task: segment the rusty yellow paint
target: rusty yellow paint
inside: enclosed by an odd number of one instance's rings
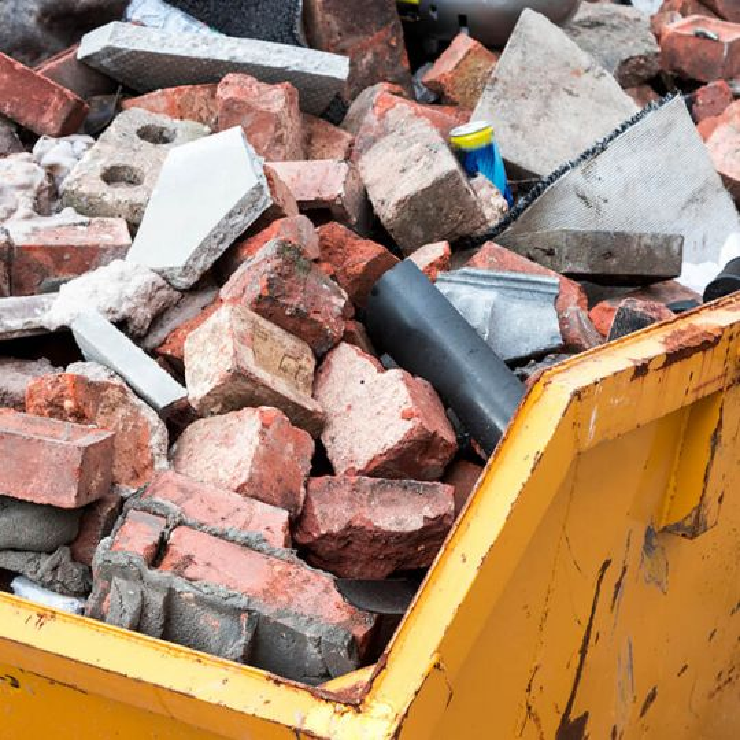
[[[511,738],[572,740],[649,738],[677,740],[734,738],[740,722],[740,494],[740,299],[727,299],[570,360],[549,371],[529,393],[380,664],[313,690],[263,673],[97,623],[36,607],[8,596],[0,597],[0,702],[4,738],[40,737],[51,732],[60,740],[103,737],[211,740],[218,738],[282,740],[286,738],[390,739]]]

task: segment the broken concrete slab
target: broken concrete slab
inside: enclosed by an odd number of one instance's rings
[[[85,215],[123,218],[135,228],[140,223],[167,154],[171,149],[206,136],[211,129],[191,121],[181,121],[140,109],[133,109],[120,113],[100,137],[96,144],[87,152],[66,178],[61,189],[63,204]]]
[[[650,28],[650,16],[633,7],[609,3],[594,3],[586,2],[581,4],[576,14],[563,28],[568,37],[589,54],[605,69],[614,76],[623,88],[637,86],[654,77],[661,71],[660,48]]]
[[[522,360],[560,349],[564,344],[555,305],[559,292],[559,280],[555,277],[514,273],[497,273],[486,270],[464,269],[439,274],[435,285],[476,330],[497,355],[506,361]]]
[[[163,166],[127,260],[145,265],[161,275],[171,284],[182,289],[190,288],[218,258],[270,205],[271,199],[261,162],[247,141],[241,128],[236,127],[171,150]]]
[[[165,416],[187,397],[187,391],[152,359],[98,312],[86,312],[76,317],[71,326],[74,337],[83,354],[88,361],[100,364],[110,369],[118,375],[161,416]]]
[[[33,296],[0,298],[0,341],[14,339],[48,333],[47,316],[57,297],[57,294]]]
[[[632,125],[618,128],[596,148],[585,152],[571,167],[562,169],[536,189],[511,215],[513,220],[505,236],[559,229],[569,229],[680,234],[684,236],[684,260],[692,263],[715,261],[728,235],[740,230],[740,216],[714,167],[707,149],[699,136],[683,99],[679,96],[654,109],[649,108],[637,115]]]
[[[319,116],[346,83],[349,75],[349,61],[346,57],[310,49],[244,38],[232,38],[207,34],[181,35],[149,27],[114,22],[101,27],[86,35],[81,42],[78,58],[141,93],[179,85],[217,83],[228,73],[246,73],[266,83],[291,82],[299,92],[302,110]]]
[[[19,573],[35,583],[62,595],[85,597],[89,594],[92,586],[90,567],[72,560],[69,548],[65,546],[50,554],[27,551],[0,551],[0,568],[15,573]]]
[[[561,274],[602,284],[628,285],[655,282],[677,277],[681,272],[684,238],[681,234],[598,231],[571,229],[564,228],[524,234],[502,234],[497,238],[500,244],[527,258]]]
[[[493,125],[497,142],[513,177],[545,176],[592,145],[637,111],[637,107],[612,76],[600,66],[559,28],[534,10],[524,9],[472,116],[472,120],[489,120]]]
[[[52,553],[60,547],[71,543],[77,535],[82,509],[64,509],[48,505],[42,505],[0,495],[0,550],[20,550]]]

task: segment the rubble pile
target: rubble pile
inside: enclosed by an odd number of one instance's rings
[[[303,0],[304,32],[295,32],[295,2],[269,34],[261,8],[258,33],[232,13],[224,29],[184,16],[195,3],[175,2],[188,33],[123,20],[128,3],[99,3],[55,34],[28,15],[18,18],[12,43],[0,32],[0,455],[0,569],[18,577],[24,591],[84,599],[84,615],[316,685],[376,660],[389,632],[372,606],[347,599],[341,580],[417,579],[432,564],[523,394],[549,366],[700,305],[704,286],[732,256],[740,216],[740,14],[731,0],[665,2],[652,18],[632,6],[586,2],[561,27],[531,9],[524,10],[504,49],[491,49],[462,31],[419,74],[419,44],[391,0],[371,0],[360,16],[339,0]],[[491,122],[516,202],[483,171],[471,172],[449,140],[452,132],[470,121]],[[496,372],[477,378],[470,353]],[[477,434],[488,413],[492,435]]]

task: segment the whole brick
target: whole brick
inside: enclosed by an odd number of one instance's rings
[[[79,367],[79,372],[49,375],[30,381],[26,393],[26,409],[29,414],[106,429],[115,434],[112,458],[112,481],[117,484],[134,487],[138,487],[151,480],[156,470],[167,466],[168,433],[164,424],[153,410],[142,401],[119,379],[104,370],[93,365],[69,366],[73,370]]]
[[[536,275],[545,275],[558,278],[560,285],[559,293],[555,306],[558,314],[561,333],[566,346],[581,350],[588,349],[593,346],[593,337],[589,341],[588,322],[588,303],[585,291],[578,283],[492,242],[488,242],[465,264],[468,267],[499,272],[512,272]]]
[[[691,16],[675,22],[666,27],[661,38],[661,59],[664,68],[690,78],[706,82],[721,79],[730,80],[740,75],[740,23],[731,23],[699,16]],[[710,39],[695,35],[695,31],[706,31],[717,35],[718,40]]]
[[[126,222],[122,219],[99,218],[80,225],[53,225],[45,226],[35,225],[30,228],[24,228],[23,223],[14,224],[10,234],[13,242],[12,251],[11,287],[14,295],[33,295],[43,291],[50,282],[76,277],[125,257],[131,245],[131,240]]]
[[[215,130],[218,118],[218,112],[216,98],[217,84],[209,85],[187,85],[163,89],[126,100],[122,103],[123,110],[138,108],[157,114],[164,115],[174,119],[194,121]]]
[[[315,384],[315,396],[327,414],[327,424],[321,437],[336,475],[359,475],[397,479],[434,480],[439,478],[456,450],[455,434],[445,414],[444,408],[430,384],[400,369],[384,371],[379,362],[356,347],[342,343],[328,355],[319,369]]]
[[[241,126],[249,142],[259,154],[269,161],[303,160],[303,137],[298,91],[288,82],[272,85],[263,83],[248,75],[240,74],[230,74],[225,76],[217,88],[216,99],[218,115],[218,130],[223,131],[236,126]]]
[[[216,264],[216,269],[219,276],[225,281],[248,259],[256,255],[262,247],[274,239],[279,239],[288,241],[300,247],[305,257],[310,260],[317,260],[320,256],[318,235],[310,219],[303,215],[298,215],[278,219],[262,230],[253,234],[251,228],[246,236],[233,244]]]
[[[16,359],[9,357],[0,357],[0,408],[11,408],[18,411],[26,411],[26,389],[31,382],[37,378],[59,372],[46,358],[35,360]]]
[[[486,217],[460,165],[444,140],[434,128],[413,116],[393,112],[387,117],[394,123],[391,132],[372,147],[360,160],[360,173],[376,213],[406,256],[427,243],[444,240],[451,240],[475,233],[485,225]]]
[[[110,534],[120,513],[123,501],[119,492],[115,489],[84,509],[80,520],[79,529],[76,539],[70,545],[71,556],[74,561],[88,566],[92,566],[94,554],[101,540]]]
[[[162,517],[145,512],[134,510],[127,513],[121,525],[117,530],[113,540],[111,549],[115,552],[124,552],[140,556],[148,565],[152,565],[157,555],[163,539],[166,527],[166,520]]]
[[[449,268],[451,253],[449,242],[442,241],[425,245],[414,252],[407,258],[415,263],[420,270],[433,282],[435,281],[439,272],[448,270]]]
[[[383,274],[398,263],[398,259],[382,245],[359,236],[354,232],[336,221],[319,227],[318,231],[320,258],[323,264],[330,267],[330,274],[347,293],[355,305],[363,308],[372,287]]]
[[[291,425],[287,417],[275,408],[263,407],[244,409],[220,416],[198,420],[185,429],[172,452],[172,464],[175,471],[196,480],[232,490],[241,494],[289,511],[293,517],[301,510],[305,494],[305,485],[311,466],[314,444],[309,434]]]
[[[247,407],[271,406],[280,409],[294,425],[306,430],[316,438],[325,424],[321,407],[311,396],[315,365],[312,349],[305,343],[244,307],[235,305],[223,305],[202,325],[190,334],[185,344],[185,376],[191,406],[202,416],[221,414]]]
[[[691,103],[690,107],[693,120],[698,124],[706,119],[721,115],[733,101],[733,93],[728,83],[724,80],[717,80],[701,87],[693,93],[690,99]]]
[[[40,504],[49,504],[62,508],[79,508],[102,497],[111,487],[111,460],[113,448],[113,436],[110,432],[11,411],[0,412],[0,459],[14,462],[0,467],[0,491],[11,497]]]
[[[328,159],[341,160],[348,160],[351,152],[354,137],[349,133],[323,119],[304,113],[302,115],[303,151],[305,159],[312,160],[324,160]]]
[[[290,547],[289,512],[253,499],[246,498],[232,491],[198,482],[169,470],[157,474],[134,505],[148,504],[163,505],[169,509],[173,508],[188,521],[188,526],[231,533],[237,536],[258,534],[266,544],[278,548]]]
[[[323,355],[342,339],[345,318],[351,318],[352,306],[346,293],[314,264],[305,258],[300,248],[288,241],[276,239],[269,242],[252,258],[243,264],[232,276],[220,292],[222,301],[244,306],[307,343],[318,356]]]
[[[0,52],[0,113],[39,135],[62,136],[74,133],[79,129],[87,116],[88,106],[83,100],[67,89]]]
[[[453,487],[438,483],[347,476],[314,478],[309,481],[305,505],[294,532],[296,543],[305,549],[307,561],[312,565],[344,578],[382,579],[396,571],[425,567],[431,564],[454,521],[455,507]]]
[[[474,108],[499,57],[466,33],[459,33],[422,78],[423,84],[441,97],[443,103],[460,106],[469,110]]]
[[[713,130],[707,139],[706,144],[715,167],[736,203],[740,204],[740,101],[735,101],[715,120]]]
[[[110,95],[115,93],[118,87],[117,83],[110,78],[79,61],[77,57],[78,45],[74,45],[45,60],[34,68],[35,72],[49,79],[85,100],[95,96]]]

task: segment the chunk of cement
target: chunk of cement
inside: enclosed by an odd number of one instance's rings
[[[568,37],[589,54],[605,69],[613,75],[623,88],[638,86],[657,75],[661,71],[660,48],[650,28],[650,16],[636,8],[623,5],[583,2],[576,14],[563,28]]]
[[[49,329],[46,322],[47,316],[57,297],[56,293],[36,296],[0,298],[0,341],[49,333]]]
[[[678,277],[681,273],[684,238],[679,234],[626,232],[568,229],[564,228],[524,234],[505,234],[497,239],[498,243],[527,258],[559,273],[603,284],[644,284]]]
[[[181,85],[216,83],[229,73],[246,73],[266,83],[290,82],[298,89],[302,110],[317,115],[321,114],[346,84],[349,73],[349,58],[342,56],[310,49],[245,38],[218,37],[207,34],[177,34],[153,28],[114,22],[101,27],[86,35],[82,40],[78,54],[80,60],[139,92],[146,92]]]
[[[525,8],[492,74],[470,120],[489,120],[493,125],[497,142],[512,176],[545,176],[612,131],[618,125],[637,111],[635,103],[620,87],[614,78],[544,16]]]
[[[69,548],[65,546],[50,554],[28,551],[16,551],[10,550],[0,551],[0,568],[22,575],[39,585],[60,594],[68,596],[88,596],[92,587],[92,575],[89,567],[72,560]]]
[[[506,361],[520,360],[543,355],[561,348],[563,344],[555,302],[559,293],[559,280],[555,277],[514,273],[499,273],[469,268],[440,273],[435,285],[495,352]]]
[[[119,114],[93,147],[80,160],[65,179],[61,189],[63,204],[89,216],[122,217],[133,227],[139,224],[168,152],[172,149],[207,135],[211,129],[196,122],[177,120],[141,109],[132,108]]]
[[[134,242],[126,260],[148,266],[176,287],[183,289],[191,287],[225,251],[273,202],[260,159],[249,144],[241,127],[235,127],[223,132],[172,150],[164,164]]]
[[[62,546],[71,543],[77,535],[83,509],[63,509],[47,505],[42,505],[3,496],[0,496],[0,550],[23,550],[50,553]]]
[[[564,167],[534,189],[530,195],[509,214],[512,222],[502,238],[557,229],[566,229],[681,234],[684,238],[683,259],[689,263],[715,262],[729,234],[740,231],[740,217],[730,194],[726,191],[682,98],[678,96],[655,108],[647,108],[614,131],[607,139],[585,152],[572,164]]]
[[[165,415],[177,404],[187,397],[187,391],[142,350],[98,312],[81,313],[72,323],[71,328],[76,341],[87,361],[103,365],[119,375],[132,389],[161,415]]]

